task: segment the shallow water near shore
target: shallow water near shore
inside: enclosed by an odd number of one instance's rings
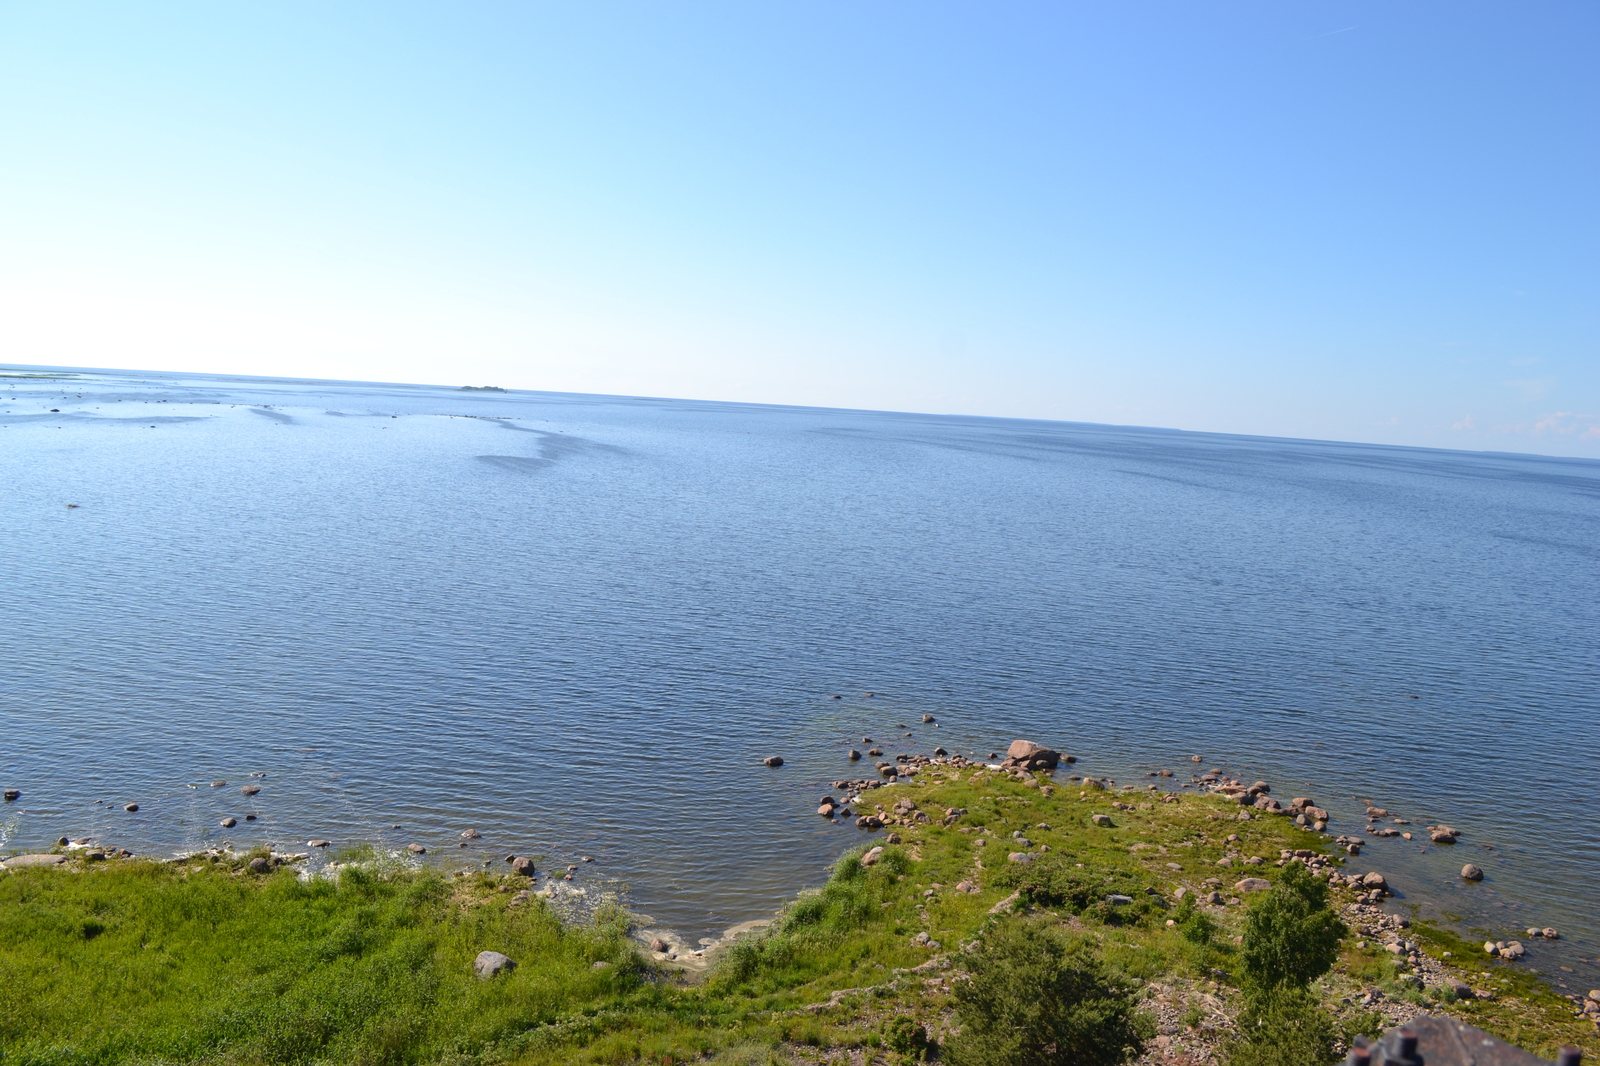
[[[1369,798],[1414,824],[1445,821],[1465,834],[1456,847],[1374,839],[1358,865],[1384,871],[1408,903],[1505,937],[1532,925],[1559,927],[1563,941],[1534,944],[1528,963],[1575,991],[1600,986],[1590,785],[1600,764],[1600,462],[1022,421],[432,387],[15,369],[0,378],[0,540],[6,575],[0,638],[0,783],[24,794],[0,810],[0,848],[40,848],[67,834],[158,854],[221,843],[426,845],[428,861],[482,863],[528,853],[590,890],[625,888],[632,903],[692,939],[768,913],[860,836],[813,813],[853,746],[986,754],[1023,735],[1078,754],[1086,771],[1142,785],[1148,770],[1222,767],[1322,803],[1339,832],[1359,832]],[[1470,860],[1489,873],[1479,886],[1454,876]]]

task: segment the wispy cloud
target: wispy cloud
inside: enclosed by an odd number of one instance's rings
[[[1463,419],[1452,424],[1452,429],[1459,431],[1467,431],[1474,430],[1476,427],[1473,416],[1469,413]]]
[[[1548,434],[1564,436],[1576,435],[1580,439],[1600,439],[1600,417],[1558,411],[1543,416],[1533,425],[1531,432],[1535,435],[1544,435]]]

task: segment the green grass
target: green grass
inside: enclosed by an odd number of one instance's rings
[[[514,905],[511,878],[384,870],[378,862],[347,864],[336,879],[300,880],[289,870],[257,877],[234,861],[83,863],[0,874],[0,1066],[152,1063],[540,1066],[547,1063],[784,1062],[784,1046],[818,1058],[853,1047],[884,1063],[912,1024],[943,1040],[954,1023],[949,970],[936,967],[1004,919],[989,912],[1014,891],[1035,914],[1090,942],[1111,976],[1133,982],[1162,982],[1188,1026],[1203,1027],[1209,1014],[1184,996],[1233,997],[1242,909],[1180,905],[1175,889],[1205,890],[1204,878],[1218,877],[1225,896],[1242,876],[1277,877],[1279,848],[1325,848],[1325,839],[1275,817],[1237,821],[1238,806],[1188,793],[1170,804],[1147,792],[1083,791],[1061,781],[1052,797],[998,774],[929,770],[918,785],[876,789],[862,796],[864,811],[908,796],[934,820],[889,826],[904,838],[871,867],[860,865],[859,852],[886,839],[875,833],[838,862],[824,886],[800,894],[766,933],[735,943],[704,981],[692,982],[643,962],[620,910],[604,908],[588,926],[565,926],[538,899]],[[1570,1038],[1600,1050],[1557,1011],[1558,998],[1519,973],[1500,1000],[1454,1011],[1534,1049]],[[1347,943],[1323,994],[1393,978],[1383,961]],[[517,970],[487,982],[473,976],[472,959],[489,948],[518,960]],[[1029,867],[1005,861],[1020,829],[1039,858]],[[1215,863],[1228,850],[1267,861],[1221,869]],[[947,806],[968,809],[955,826],[938,825]],[[1135,899],[1129,906],[1106,904],[1113,891]],[[943,944],[936,950],[914,942],[920,932]],[[1112,828],[1090,824],[1096,813],[1112,815]],[[972,895],[953,889],[963,879],[980,886]]]

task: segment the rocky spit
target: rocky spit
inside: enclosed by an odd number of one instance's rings
[[[853,764],[872,757],[874,776],[835,779],[816,807],[817,816],[870,833],[885,831],[885,843],[900,843],[898,830],[934,823],[953,825],[967,812],[960,808],[924,809],[900,789],[934,766],[999,773],[1050,796],[1058,787],[1133,793],[1114,810],[1176,800],[1175,792],[1191,788],[1238,804],[1237,818],[1283,817],[1308,830],[1326,834],[1344,862],[1360,857],[1368,840],[1398,837],[1408,841],[1424,835],[1432,845],[1451,846],[1466,834],[1446,824],[1418,825],[1371,803],[1359,830],[1335,834],[1329,812],[1308,796],[1280,798],[1266,780],[1244,781],[1217,768],[1185,774],[1171,767],[1147,772],[1156,782],[1140,787],[1110,779],[1068,773],[1060,786],[1055,779],[1078,759],[1030,740],[1017,740],[987,760],[951,753],[939,746],[926,754],[903,752],[887,759],[870,737],[861,737],[866,753],[852,747],[844,757]],[[1449,989],[1456,998],[1494,999],[1495,991],[1450,977],[1441,960],[1431,959],[1408,933],[1409,918],[1383,909],[1393,892],[1381,872],[1346,873],[1332,856],[1308,849],[1280,853],[1276,866],[1299,861],[1337,890],[1343,912],[1361,946],[1378,945],[1404,967],[1403,982]],[[676,932],[641,916],[637,934],[642,950],[658,964],[690,972],[707,969],[727,943],[770,924],[769,920],[742,923],[691,945]],[[1233,883],[1224,875],[1203,880],[1196,894],[1206,906],[1237,906],[1248,893],[1270,887],[1265,879],[1236,876],[1268,860],[1229,853],[1218,861],[1219,875],[1235,867]],[[92,863],[135,859],[133,852],[89,837],[61,838],[54,853],[15,855],[0,863],[2,869],[65,864],[73,856]],[[527,888],[513,890],[512,903],[584,892],[570,885],[582,864],[574,863],[541,876],[531,856],[505,855],[511,874],[526,881]],[[305,877],[334,873],[342,864],[331,860],[312,870],[306,861],[333,842],[315,837],[304,844],[309,851],[269,850],[244,865],[249,874],[265,875],[285,866],[297,867]],[[1560,939],[1556,928],[1527,928],[1525,938],[1483,942],[1484,956],[1516,962],[1529,956],[1528,943]],[[1362,1006],[1376,1011],[1390,1024],[1402,1024],[1422,1011],[1371,988],[1358,999]],[[1600,988],[1584,994],[1564,993],[1576,1012],[1600,1027]],[[175,863],[240,856],[225,846],[168,858]],[[1019,837],[1004,857],[1011,862],[1032,862],[1031,842]],[[429,848],[413,842],[394,855],[419,861]],[[1469,862],[1459,874],[1467,882],[1482,880],[1485,871]],[[468,828],[459,833],[461,848],[483,837],[480,831]],[[771,769],[782,768],[784,759],[774,754],[760,760]],[[246,798],[258,795],[263,787],[252,783],[238,789]],[[21,800],[21,789],[7,788],[3,795],[7,803]],[[977,891],[976,885],[961,883],[954,890]],[[135,814],[140,805],[130,801],[122,809]],[[237,820],[229,816],[221,824],[230,829]],[[1108,814],[1092,816],[1110,825]],[[210,787],[227,787],[227,781],[217,780]]]

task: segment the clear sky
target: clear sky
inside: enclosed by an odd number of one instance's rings
[[[426,382],[1033,417],[1600,457],[1600,2],[931,2],[384,3],[0,3],[0,360],[29,363]]]

